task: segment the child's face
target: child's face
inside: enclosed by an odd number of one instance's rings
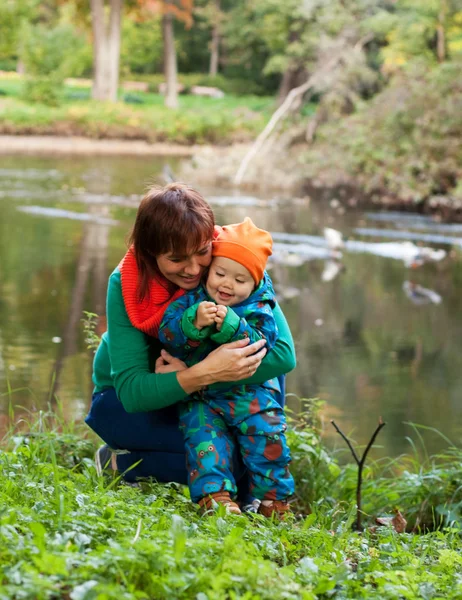
[[[209,295],[216,303],[226,306],[233,306],[243,301],[249,297],[255,288],[255,283],[249,271],[239,263],[233,260],[222,257],[214,257],[210,267],[206,284],[206,288]]]

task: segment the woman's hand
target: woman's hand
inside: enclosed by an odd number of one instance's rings
[[[177,379],[179,384],[188,395],[208,385],[219,382],[235,382],[252,376],[260,365],[267,351],[264,347],[266,340],[262,339],[249,345],[249,337],[235,342],[222,345],[207,356],[204,360],[193,366],[178,372]]]
[[[161,352],[161,356],[156,360],[155,367],[155,373],[163,373],[178,372],[187,369],[187,365],[181,360],[170,355],[166,350],[162,349]]]
[[[234,342],[222,345],[211,353],[200,363],[207,371],[212,380],[211,383],[232,381],[238,381],[252,376],[258,368],[267,351],[264,347],[266,341],[263,339],[249,345],[249,339],[245,338]]]

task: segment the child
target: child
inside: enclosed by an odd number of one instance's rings
[[[260,501],[259,512],[266,516],[281,515],[289,510],[287,499],[294,493],[294,482],[288,468],[290,457],[284,434],[286,426],[283,410],[274,397],[281,390],[276,379],[260,384],[250,385],[230,384],[229,388],[212,389],[206,388],[193,394],[180,408],[180,428],[184,433],[188,471],[188,481],[192,500],[206,510],[215,502],[226,505],[230,512],[240,514],[239,506],[233,501],[237,490],[231,467],[233,450],[237,441],[243,461],[249,472],[251,494]],[[196,363],[221,344],[248,337],[252,342],[264,337],[269,352],[277,340],[277,329],[272,312],[276,300],[270,278],[265,272],[266,261],[272,250],[272,241],[269,233],[256,227],[249,217],[242,223],[222,227],[212,243],[212,261],[205,286],[200,286],[181,297],[169,306],[164,315],[159,331],[159,339],[173,355],[185,361],[188,366]]]

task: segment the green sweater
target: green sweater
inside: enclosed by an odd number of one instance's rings
[[[179,384],[176,373],[157,374],[153,372],[156,358],[160,355],[161,346],[158,340],[133,327],[127,314],[122,295],[120,272],[118,268],[110,275],[107,296],[107,331],[103,336],[95,356],[93,368],[93,379],[96,393],[113,386],[127,413],[132,413],[156,410],[176,403],[185,399],[188,395]],[[253,376],[240,382],[244,384],[258,384],[288,372],[295,368],[295,352],[291,332],[278,304],[273,311],[279,331],[279,339],[270,353],[264,358],[260,367]],[[214,384],[213,388],[229,387],[229,382]]]

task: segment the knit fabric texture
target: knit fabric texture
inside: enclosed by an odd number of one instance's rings
[[[270,233],[255,226],[250,218],[246,217],[242,223],[228,225],[221,228],[217,237],[213,240],[212,247],[212,253],[214,257],[221,257],[228,258],[237,262],[245,267],[250,273],[257,286],[262,280],[268,258],[272,253],[272,239]]]
[[[177,287],[176,291],[171,291],[171,286],[166,278],[159,276],[151,279],[148,293],[141,302],[138,296],[138,290],[139,272],[134,252],[131,247],[127,252],[119,265],[121,276],[122,293],[125,307],[131,324],[136,328],[149,335],[157,338],[160,324],[165,311],[169,304],[174,301],[186,292],[182,289]]]

